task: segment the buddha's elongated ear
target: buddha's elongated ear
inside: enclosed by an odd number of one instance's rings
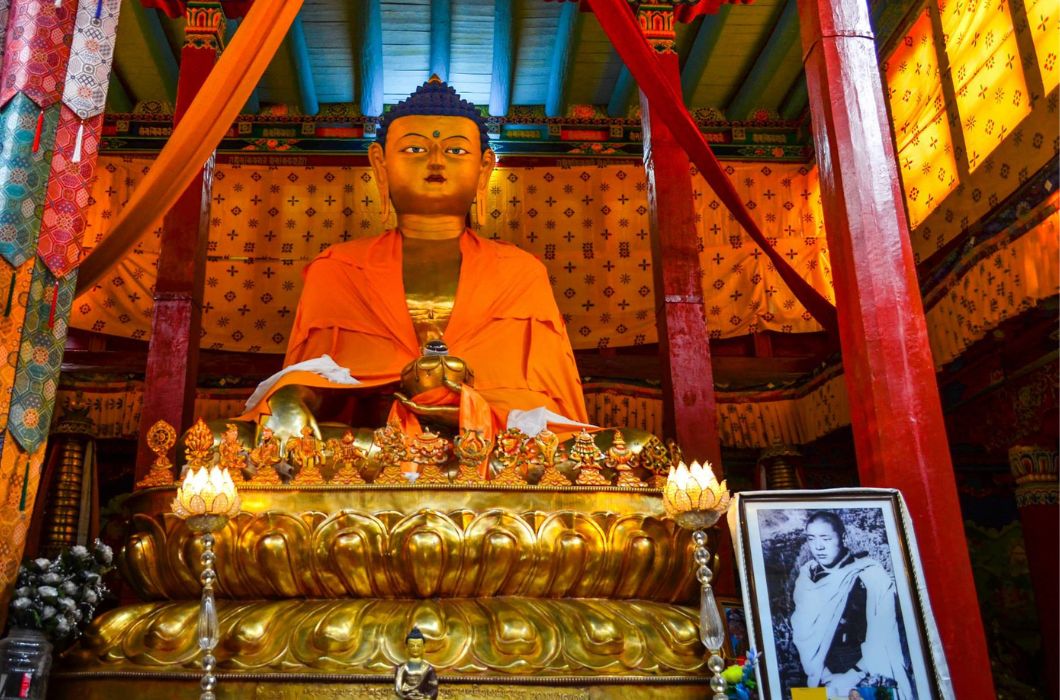
[[[379,193],[381,211],[383,223],[385,225],[390,216],[391,204],[385,162],[385,153],[383,147],[377,142],[370,145],[368,151],[368,157],[372,168]]]
[[[496,156],[492,149],[488,149],[482,154],[481,169],[477,185],[475,204],[478,223],[480,227],[484,224],[487,214],[487,197],[489,184],[491,175],[496,165]]]

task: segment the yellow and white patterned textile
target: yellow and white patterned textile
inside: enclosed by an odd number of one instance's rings
[[[295,166],[220,164],[215,171],[206,280],[203,348],[283,353],[302,286],[301,268],[330,244],[381,232],[390,222],[381,221],[377,192],[370,168],[350,166]],[[555,294],[575,348],[636,345],[656,341],[654,300],[646,183],[643,168],[633,164],[504,168],[494,171],[485,222],[476,222],[481,234],[512,242],[541,258],[548,269]],[[763,330],[794,332],[816,331],[820,328],[788,290],[764,255],[745,235],[698,175],[693,177],[707,324],[713,337],[730,337]],[[740,194],[780,252],[827,298],[833,299],[816,170],[789,164],[730,163],[726,167]],[[156,227],[96,288],[75,302],[74,327],[144,340],[150,335],[152,295],[161,229]],[[102,157],[86,232],[86,246],[95,245],[147,170],[150,161],[118,157]]]

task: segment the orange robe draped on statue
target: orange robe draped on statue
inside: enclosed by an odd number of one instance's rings
[[[465,230],[460,241],[462,261],[454,307],[443,337],[452,355],[462,358],[474,373],[474,390],[487,401],[499,427],[503,427],[509,410],[544,407],[574,421],[587,422],[587,413],[573,353],[543,265],[535,257],[511,244],[494,242]],[[356,386],[335,383],[311,372],[296,371],[283,376],[268,392],[290,384],[354,389],[398,382],[402,368],[422,355],[408,310],[403,286],[402,235],[394,229],[379,236],[331,246],[306,267],[304,285],[285,360],[284,367],[327,354],[361,383]],[[263,399],[244,418],[268,412]]]

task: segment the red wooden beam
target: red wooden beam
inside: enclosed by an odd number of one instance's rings
[[[709,460],[720,474],[721,458],[711,362],[702,293],[702,272],[698,253],[693,193],[688,157],[647,101],[642,99],[642,122],[644,133],[644,163],[647,176],[652,248],[652,264],[655,292],[664,402],[664,432],[678,441],[688,459]],[[667,52],[656,57],[673,85],[680,84],[679,60],[675,52]]]
[[[141,479],[149,470],[154,455],[145,441],[148,430],[157,420],[166,420],[180,432],[191,426],[197,380],[202,307],[209,222],[209,211],[214,162],[212,157],[163,218],[163,232],[154,297],[154,311],[145,377],[145,388],[136,465],[136,480]],[[224,24],[220,1],[207,6],[204,2],[190,10],[186,30],[187,39],[182,49],[174,121],[178,123],[217,62],[224,37]]]
[[[907,500],[914,523],[935,616],[951,672],[956,697],[966,700],[996,699],[981,620],[917,279],[874,41],[865,0],[798,0],[815,150],[820,174],[826,228],[834,275],[839,330],[859,472],[863,485],[899,488]]]

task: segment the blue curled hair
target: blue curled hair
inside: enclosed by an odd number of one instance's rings
[[[489,138],[485,121],[474,104],[460,97],[453,87],[444,82],[436,75],[432,75],[430,79],[419,87],[407,98],[396,105],[382,116],[376,133],[376,141],[385,149],[386,136],[390,125],[397,119],[407,116],[456,116],[471,119],[479,128],[481,151],[485,152],[489,147]]]
[[[422,633],[418,628],[414,626],[407,635],[405,641],[416,640],[425,641],[424,635]]]

